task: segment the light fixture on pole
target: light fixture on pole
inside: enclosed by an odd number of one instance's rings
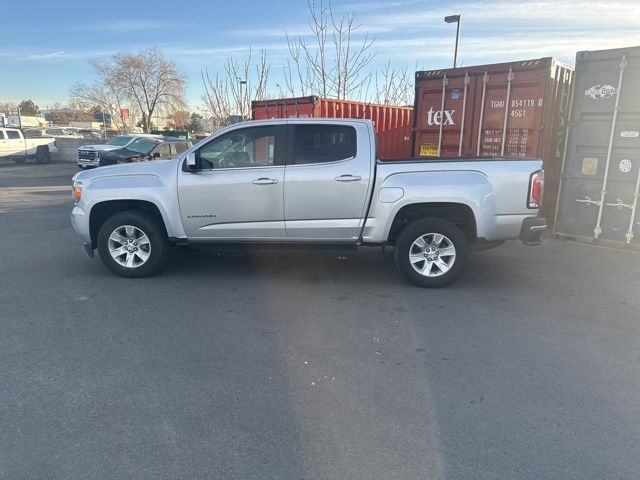
[[[452,15],[444,17],[444,21],[447,23],[456,23],[457,25],[456,34],[456,38],[454,56],[454,60],[453,67],[456,68],[457,64],[457,55],[459,39],[460,23],[461,15]]]

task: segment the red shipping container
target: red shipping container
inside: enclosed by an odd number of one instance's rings
[[[415,122],[414,127],[413,152],[416,157],[465,157],[469,156],[488,157],[534,157],[543,159],[545,172],[545,192],[542,213],[553,220],[564,145],[573,69],[549,57],[531,60],[439,70],[416,72]]]
[[[413,122],[413,108],[397,106],[373,104],[346,100],[328,99],[311,96],[306,97],[275,99],[252,102],[252,120],[279,118],[358,118],[372,120],[377,134],[377,156],[381,159],[397,159],[411,157],[411,137]]]

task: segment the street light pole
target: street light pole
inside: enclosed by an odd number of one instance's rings
[[[452,15],[444,17],[444,21],[447,23],[457,23],[456,33],[456,37],[454,55],[454,59],[453,68],[456,68],[457,64],[457,54],[459,41],[460,23],[461,15]]]
[[[247,80],[245,78],[244,80],[239,77],[237,77],[239,82],[240,100],[240,116],[243,120],[244,118],[243,114],[244,112],[244,104],[243,91],[242,86],[247,84]]]

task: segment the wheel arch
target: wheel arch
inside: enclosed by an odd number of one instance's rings
[[[100,228],[108,218],[118,213],[131,210],[144,212],[154,218],[164,230],[167,235],[167,230],[164,219],[160,210],[157,205],[152,202],[145,200],[108,200],[97,203],[91,208],[89,220],[89,228],[92,247],[96,247],[97,238]]]
[[[394,245],[402,229],[414,221],[424,218],[435,218],[448,221],[457,226],[463,233],[469,243],[477,241],[477,223],[475,215],[471,207],[463,203],[449,202],[424,202],[410,204],[403,206],[396,214],[386,237],[386,244]]]

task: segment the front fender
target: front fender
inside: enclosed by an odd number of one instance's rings
[[[120,175],[102,176],[89,181],[83,188],[83,199],[86,205],[83,209],[89,218],[93,207],[102,202],[123,200],[124,201],[143,201],[151,203],[157,207],[161,215],[169,237],[181,238],[186,236],[181,222],[175,186],[165,184],[160,176],[153,174],[128,174]]]

